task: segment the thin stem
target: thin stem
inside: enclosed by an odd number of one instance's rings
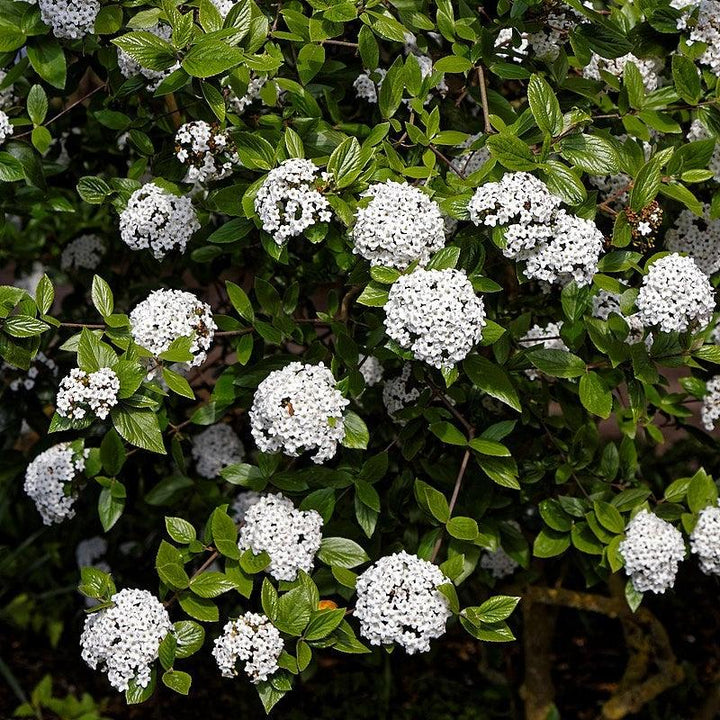
[[[465,179],[465,173],[460,168],[453,165],[452,161],[437,149],[434,145],[430,144],[429,147],[433,153],[447,165],[454,172],[462,179]]]
[[[465,474],[468,466],[471,453],[471,447],[466,448],[462,459],[449,505],[449,517],[451,517],[455,506],[459,496]],[[430,562],[434,562],[436,559],[442,544],[443,537],[441,533],[437,540],[430,558]],[[468,440],[471,441],[474,437],[474,429],[471,428],[468,432],[469,436]]]
[[[489,120],[489,110],[485,74],[481,64],[477,68],[478,80],[480,89],[482,109],[483,109],[485,133],[489,134],[494,132]]]

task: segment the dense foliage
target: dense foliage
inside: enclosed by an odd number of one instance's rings
[[[0,0],[0,315],[2,471],[0,475],[0,606],[3,620],[65,639],[132,704],[150,699],[159,683],[181,694],[194,693],[186,657],[212,666],[220,683],[254,683],[267,712],[327,655],[364,655],[373,674],[379,652],[426,652],[449,631],[482,643],[513,641],[514,610],[521,600],[529,635],[534,605],[557,604],[623,617],[623,629],[657,624],[644,596],[673,592],[681,563],[720,575],[720,526],[713,427],[720,415],[715,287],[720,261],[720,113],[717,108],[720,2],[672,0],[466,3],[461,0],[323,0],[268,2],[257,0]],[[623,717],[683,678],[654,632],[660,680],[608,701],[605,717]],[[528,700],[527,718],[549,717],[552,695]],[[87,599],[86,620],[78,622],[76,583]]]

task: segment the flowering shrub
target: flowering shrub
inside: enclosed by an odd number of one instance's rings
[[[42,611],[49,633],[65,633],[85,661],[133,704],[150,698],[160,683],[183,695],[192,692],[189,656],[212,667],[220,683],[252,682],[267,712],[312,668],[329,654],[425,653],[461,632],[478,644],[514,641],[515,607],[522,598],[525,638],[533,634],[533,605],[589,606],[637,628],[657,622],[644,595],[671,595],[689,565],[720,574],[716,443],[711,434],[720,416],[716,288],[720,266],[717,75],[720,64],[720,3],[707,0],[501,2],[481,8],[459,1],[63,0],[0,0],[0,260],[0,353],[3,377],[0,527],[7,538],[0,599],[8,608],[32,591],[79,581],[88,606],[66,595]],[[676,663],[632,696],[635,710],[683,678]],[[658,463],[658,447],[669,440],[680,450]],[[30,559],[52,546],[53,568]],[[540,691],[528,672],[525,699]],[[83,631],[73,617],[81,605],[87,614]],[[533,715],[548,718],[552,697]]]

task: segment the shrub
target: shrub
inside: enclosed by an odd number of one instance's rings
[[[105,2],[0,0],[0,191],[4,282],[0,290],[0,355],[3,359],[2,577],[10,616],[38,589],[51,590],[78,578],[87,603],[82,656],[134,704],[150,698],[158,681],[182,695],[192,691],[185,659],[196,652],[220,674],[253,682],[268,713],[317,657],[330,653],[425,652],[452,627],[483,643],[514,640],[508,621],[518,601],[573,603],[546,589],[553,582],[612,588],[607,613],[630,618],[647,593],[672,592],[679,564],[700,561],[704,573],[717,574],[715,448],[710,432],[718,415],[715,274],[720,266],[717,79],[720,2],[503,2],[483,8],[452,0],[399,2],[214,0]],[[80,639],[72,595],[38,611],[55,643],[62,631]],[[671,428],[679,453],[664,463],[655,456]],[[699,428],[691,404],[700,402],[707,433]]]

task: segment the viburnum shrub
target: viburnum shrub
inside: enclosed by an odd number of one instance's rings
[[[2,431],[0,596],[10,617],[34,611],[55,643],[63,632],[82,658],[133,704],[149,699],[159,681],[182,695],[192,691],[185,658],[211,665],[220,682],[253,682],[268,712],[318,657],[337,653],[426,652],[450,633],[466,632],[480,643],[514,640],[508,621],[518,601],[577,604],[561,587],[592,587],[627,624],[647,593],[672,593],[679,568],[692,563],[709,575],[720,575],[720,527],[713,428],[720,415],[715,286],[720,265],[719,116],[720,2],[672,0],[466,3],[462,0],[190,0],[0,0],[0,146]],[[88,616],[77,623],[78,598],[58,590],[79,578]],[[667,439],[683,450],[663,464],[656,453]],[[640,704],[683,677],[680,670],[640,697]]]

